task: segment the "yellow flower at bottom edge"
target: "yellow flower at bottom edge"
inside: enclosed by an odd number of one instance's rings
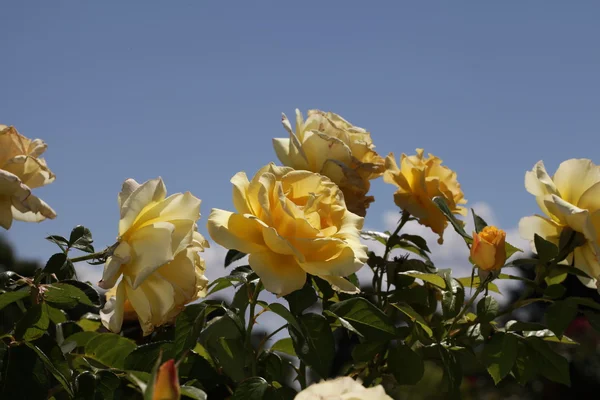
[[[505,242],[506,232],[493,226],[487,226],[479,233],[473,232],[473,243],[471,247],[470,254],[472,261],[481,269],[487,271],[496,271],[502,268],[506,261],[506,253]]]
[[[350,292],[358,292],[357,288],[344,278],[360,269],[367,260],[366,248],[360,241],[359,232],[363,225],[363,218],[347,210],[343,195],[338,187],[326,177],[309,171],[299,171],[270,164],[258,171],[250,182],[243,171],[233,176],[233,203],[238,213],[217,209],[211,211],[207,225],[211,238],[222,246],[249,254],[249,264],[261,279],[266,289],[281,296],[302,288],[309,273],[327,280],[337,289]]]
[[[591,279],[578,276],[582,283],[591,288],[599,288],[600,276],[600,166],[595,164],[590,159],[570,159],[561,163],[553,177],[549,176],[542,161],[538,162],[531,171],[527,172],[525,176],[525,186],[528,192],[534,195],[543,215],[525,216],[519,223],[519,232],[523,238],[532,241],[532,250],[536,251],[533,245],[535,234],[557,245],[561,234],[566,227],[582,234],[585,238],[585,244],[575,249],[564,262],[570,264],[586,273]]]
[[[419,223],[428,227],[439,236],[438,242],[443,244],[443,233],[448,224],[447,219],[433,201],[433,197],[442,196],[452,213],[466,216],[466,208],[460,205],[466,203],[461,187],[456,178],[456,173],[447,167],[442,165],[442,160],[431,154],[425,159],[423,149],[417,149],[417,154],[412,156],[402,154],[399,167],[392,152],[386,158],[386,170],[383,177],[385,182],[399,187],[394,196],[394,201],[401,209],[408,212],[417,219]]]

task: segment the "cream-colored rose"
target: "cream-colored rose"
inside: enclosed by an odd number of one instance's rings
[[[366,247],[360,243],[359,232],[363,225],[363,218],[347,210],[343,196],[338,187],[326,177],[309,171],[298,171],[288,167],[278,167],[271,163],[258,171],[250,182],[244,172],[237,173],[231,180],[234,186],[233,201],[237,213],[213,208],[208,220],[208,231],[213,240],[226,248],[233,249],[249,254],[249,264],[261,279],[266,289],[279,295],[285,295],[301,288],[306,281],[307,273],[319,276],[328,281],[339,290],[355,292],[359,289],[343,278],[359,270],[367,260]]]
[[[43,186],[54,181],[56,177],[48,168],[44,159],[39,156],[46,150],[47,146],[41,139],[31,140],[23,136],[12,126],[0,125],[0,226],[7,230],[11,227],[13,219],[28,222],[39,222],[47,218],[54,219],[57,215],[50,206],[40,199],[32,194],[31,189]]]
[[[595,279],[579,278],[588,287],[596,288],[600,277],[600,166],[596,165],[589,159],[571,159],[561,163],[553,177],[549,176],[545,169],[543,162],[539,161],[534,167],[532,171],[528,171],[525,176],[525,186],[528,192],[534,195],[539,206],[545,216],[537,215],[522,218],[519,224],[519,230],[522,237],[533,242],[535,234],[557,245],[563,229],[567,227],[584,235],[586,242],[583,246],[577,247],[566,261]]]
[[[102,323],[113,332],[119,332],[124,318],[131,318],[135,312],[145,335],[151,333],[154,328],[169,322],[190,302],[205,295],[207,281],[204,275],[205,265],[198,253],[208,247],[208,243],[196,230],[196,222],[200,216],[200,201],[188,192],[167,196],[163,180],[159,178],[148,181],[141,185],[131,179],[126,181],[119,196],[121,213],[118,242],[112,254],[107,260],[99,286],[106,289],[113,288],[107,295],[108,300],[101,313]],[[120,282],[114,286],[121,276]]]
[[[331,380],[325,381],[311,385],[296,395],[295,400],[392,400],[392,398],[385,393],[385,391],[381,385],[369,388],[365,388],[359,381],[356,381],[350,377],[342,377]]]
[[[442,165],[442,160],[431,154],[425,159],[423,149],[416,149],[417,154],[412,156],[402,154],[399,167],[392,152],[386,158],[386,170],[384,174],[384,181],[399,187],[394,196],[395,202],[399,207],[418,219],[419,223],[428,227],[439,236],[438,242],[443,244],[443,233],[448,224],[447,219],[435,204],[433,198],[439,196],[443,197],[452,213],[465,216],[467,212],[466,208],[460,205],[466,203],[463,192],[456,178],[456,173],[447,167]]]
[[[347,207],[350,211],[360,216],[365,216],[370,203],[375,199],[371,196],[367,196],[370,186],[370,181],[382,175],[384,168],[384,160],[375,152],[370,133],[363,129],[352,125],[337,114],[315,110],[309,110],[306,122],[300,111],[296,109],[296,132],[294,133],[287,117],[283,114],[283,125],[290,135],[290,139],[282,138],[273,139],[274,148],[278,157],[283,164],[298,170],[307,170],[327,176],[338,185],[344,194]]]

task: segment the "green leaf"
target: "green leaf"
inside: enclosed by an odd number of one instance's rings
[[[523,252],[523,250],[518,248],[507,242],[505,242],[505,246],[506,258],[507,260],[513,255],[518,252]]]
[[[378,242],[384,245],[386,245],[390,235],[387,233],[380,232],[376,231],[362,231],[361,230],[360,235],[363,239],[379,241]]]
[[[260,362],[263,367],[265,372],[263,375],[267,378],[269,382],[275,381],[281,383],[285,383],[286,378],[284,369],[284,365],[283,361],[279,355],[270,351],[266,351],[261,354]]]
[[[291,338],[283,338],[274,343],[270,350],[273,351],[278,351],[293,357],[297,357],[292,340]]]
[[[75,342],[79,346],[83,346],[85,355],[109,367],[122,369],[124,366],[124,362],[127,357],[136,347],[135,343],[131,340],[114,333],[80,332],[70,336],[65,340],[65,344],[71,342]]]
[[[2,382],[0,395],[0,399],[47,399],[51,381],[49,378],[44,365],[36,353],[26,345],[8,346],[8,353],[4,358],[4,367],[2,373]]]
[[[467,234],[463,227],[464,223],[456,218],[448,207],[443,197],[438,196],[433,198],[433,201],[440,210],[451,224],[454,228],[456,232],[464,238],[466,242],[470,244],[473,240],[471,236]]]
[[[499,311],[499,304],[492,296],[488,295],[479,300],[477,307],[477,314],[480,321],[484,322],[488,322],[493,321],[496,317]]]
[[[48,260],[44,269],[44,272],[48,274],[58,274],[61,270],[65,269],[70,262],[66,254],[64,253],[57,253],[53,255]]]
[[[51,235],[45,238],[45,239],[51,242],[56,244],[64,251],[68,246],[68,240],[65,238],[61,236],[57,235]]]
[[[570,227],[566,227],[562,229],[561,234],[559,238],[559,254],[557,258],[557,263],[563,260],[578,247],[584,245],[587,241],[587,240],[582,233],[573,231]]]
[[[413,385],[419,382],[423,376],[424,372],[424,363],[420,355],[414,351],[407,345],[401,345],[390,349],[388,357],[388,365],[391,371],[399,385]]]
[[[43,363],[45,367],[55,378],[70,396],[74,396],[74,392],[70,382],[71,371],[67,362],[61,350],[55,342],[50,337],[45,337],[40,343],[30,342],[25,342],[26,345],[36,353],[38,357]],[[40,347],[37,346],[44,345],[44,350]]]
[[[251,377],[241,382],[239,386],[236,389],[231,399],[232,400],[263,400],[269,385],[264,378],[258,377]]]
[[[299,331],[293,325],[287,326],[294,345],[295,352],[299,358],[323,379],[327,378],[331,370],[335,353],[335,341],[326,318],[319,314],[308,313],[303,315],[298,318],[298,324],[301,326]]]
[[[430,249],[428,248],[426,240],[422,237],[417,235],[405,234],[400,235],[398,239],[411,242],[415,245],[420,249],[426,252],[430,252]]]
[[[217,365],[219,365],[230,378],[237,382],[242,381],[246,376],[246,367],[249,363],[248,355],[244,343],[244,339],[238,325],[230,315],[226,314],[221,316],[213,318],[200,335],[200,342],[206,348]]]
[[[117,375],[107,370],[99,370],[95,373],[89,371],[85,371],[78,375],[76,379],[77,394],[76,399],[118,400],[122,398],[121,381]]]
[[[182,395],[195,400],[205,400],[208,398],[206,393],[200,389],[197,388],[193,386],[183,385],[180,388],[181,395]]]
[[[323,310],[323,315],[329,316],[334,318],[338,321],[339,321],[340,325],[349,331],[353,333],[354,333],[360,337],[364,337],[364,335],[354,328],[348,321],[329,310]]]
[[[459,281],[450,277],[450,272],[440,271],[445,279],[447,286],[450,290],[444,291],[442,295],[442,311],[444,318],[448,319],[457,316],[460,312],[463,306],[465,294],[462,286]]]
[[[82,317],[78,322],[77,320],[77,325],[81,327],[84,331],[96,331],[100,328],[101,324],[101,323],[99,319],[97,320],[89,318]]]
[[[448,398],[455,399],[460,399],[460,388],[463,376],[462,366],[458,357],[456,356],[455,351],[438,346],[438,349],[442,360],[442,364],[444,368],[444,376],[448,384]]]
[[[545,283],[549,286],[557,285],[563,282],[567,278],[568,272],[566,269],[558,267],[550,267],[547,276],[544,277]]]
[[[64,309],[69,309],[81,304],[89,306],[95,306],[85,293],[79,288],[68,283],[59,282],[46,286],[46,290],[44,293],[44,298],[48,303],[57,308]]]
[[[542,330],[523,331],[523,337],[536,337],[540,338],[545,341],[550,342],[568,344],[576,344],[578,343],[564,335],[559,340],[554,333],[548,329],[540,329]]]
[[[400,272],[399,274],[413,277],[432,284],[442,289],[446,289],[446,283],[444,279],[440,276],[436,274],[428,273],[424,273],[417,271],[408,271],[404,272]]]
[[[62,310],[50,306],[49,305],[47,309],[49,317],[52,323],[57,324],[63,323],[64,322],[68,320],[68,317],[66,313]]]
[[[594,309],[596,310],[600,310],[600,304],[596,302],[592,299],[591,298],[575,297],[569,297],[568,300],[577,304],[581,306],[589,307]]]
[[[475,275],[471,281],[471,277],[468,277],[456,278],[463,286],[468,287],[478,288],[479,287],[481,282],[479,277]],[[502,294],[497,286],[497,285],[490,281],[487,285],[488,290],[497,293]]]
[[[233,263],[245,257],[247,254],[241,252],[234,249],[229,249],[225,257],[224,266],[226,268]]]
[[[493,335],[491,340],[485,344],[482,353],[483,362],[496,385],[511,371],[516,360],[517,356],[518,337],[511,333],[504,333],[498,332]]]
[[[16,340],[33,341],[44,335],[49,326],[50,319],[49,318],[47,308],[48,306],[44,303],[36,304],[29,308],[25,314],[17,323],[15,329],[15,336]]]
[[[298,330],[302,330],[294,315],[286,308],[282,304],[278,303],[272,303],[267,307],[273,312],[277,314],[283,318],[292,326]]]
[[[511,320],[506,323],[505,327],[507,331],[512,331],[516,332],[521,331],[534,331],[546,329],[544,325],[536,323],[516,321],[517,320]]]
[[[0,310],[12,303],[17,302],[15,301],[21,300],[29,296],[31,292],[31,288],[27,287],[17,291],[7,292],[0,294]]]
[[[187,305],[184,310],[177,317],[175,324],[174,355],[178,360],[185,352],[194,347],[198,340],[201,331],[205,323],[206,309],[206,305],[202,303]]]
[[[472,213],[474,221],[475,230],[477,233],[481,232],[484,228],[488,226],[488,225],[485,220],[476,214],[473,208],[471,208]]]
[[[526,342],[533,350],[534,360],[540,373],[550,380],[556,382],[570,386],[569,364],[567,360],[552,350],[549,344],[538,338],[534,337],[526,338]]]
[[[88,253],[93,253],[94,249],[92,245],[92,235],[89,229],[83,226],[77,225],[71,232],[69,240],[69,247],[72,247]]]
[[[538,367],[536,363],[536,357],[533,349],[526,345],[525,341],[518,341],[517,356],[512,372],[518,383],[523,386],[533,379],[534,379],[538,372]]]
[[[412,322],[415,322],[420,325],[423,330],[427,333],[427,335],[431,337],[433,334],[432,330],[422,316],[416,312],[413,308],[406,304],[391,304],[407,316],[409,317]]]
[[[330,311],[347,321],[358,331],[362,333],[368,340],[389,340],[395,338],[396,334],[396,329],[391,319],[374,305],[364,298],[354,297],[331,305]]]
[[[301,289],[284,296],[284,297],[288,302],[290,311],[295,315],[299,315],[305,310],[314,304],[318,299],[315,289],[312,286],[309,279]]]
[[[352,349],[352,357],[355,361],[360,362],[369,362],[373,360],[377,354],[382,353],[386,351],[386,346],[387,342],[366,341],[358,344]]]
[[[552,299],[557,299],[563,297],[566,291],[565,287],[559,284],[554,284],[556,285],[551,285],[547,287],[544,291],[544,296],[548,297]]]
[[[578,309],[576,303],[570,299],[562,301],[558,301],[549,306],[546,311],[545,316],[546,323],[549,329],[556,334],[557,338],[561,338],[563,333],[567,328],[571,322],[577,315]]]
[[[541,263],[545,264],[556,257],[558,254],[558,247],[554,244],[548,241],[535,233],[534,238],[534,242],[537,254]]]
[[[174,358],[173,355],[174,346],[172,342],[161,341],[159,342],[154,342],[138,346],[138,347],[128,354],[124,361],[124,368],[128,370],[133,370],[137,371],[150,372],[155,361],[162,353],[162,359],[166,360]]]

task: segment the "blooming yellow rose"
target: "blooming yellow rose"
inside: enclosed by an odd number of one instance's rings
[[[381,385],[369,388],[365,388],[359,381],[356,381],[350,377],[341,377],[332,380],[324,381],[311,385],[296,395],[295,400],[392,400],[392,398],[385,393],[385,391]]]
[[[99,286],[106,289],[113,288],[119,278],[123,276],[118,284],[107,296],[108,300],[101,313],[102,323],[113,332],[119,332],[124,318],[132,317],[132,310],[136,314],[145,335],[151,333],[155,327],[169,322],[183,309],[184,305],[204,295],[206,289],[207,281],[204,275],[205,265],[198,253],[208,246],[207,242],[196,230],[196,222],[199,217],[200,200],[188,193],[167,196],[163,180],[159,178],[148,181],[141,185],[131,179],[126,181],[119,196],[121,216],[118,241],[111,256],[107,260]]]
[[[54,181],[56,177],[48,168],[44,159],[39,157],[46,150],[47,146],[41,139],[31,140],[19,134],[13,126],[0,125],[0,226],[7,230],[11,227],[13,219],[28,222],[39,222],[47,218],[54,219],[57,215],[49,205],[31,193],[31,189],[43,186]]]
[[[181,391],[178,378],[177,367],[174,360],[172,359],[162,364],[158,369],[153,389],[152,400],[180,400],[180,391]]]
[[[501,269],[506,261],[506,255],[505,242],[506,232],[493,226],[487,226],[479,233],[473,232],[473,243],[471,247],[470,254],[472,261],[481,269],[487,271],[495,271]]]
[[[384,170],[384,160],[375,152],[370,133],[362,128],[356,127],[351,124],[338,115],[330,112],[326,113],[318,110],[309,110],[306,122],[300,112],[296,109],[296,132],[294,133],[287,117],[283,114],[283,125],[290,135],[290,139],[282,138],[273,139],[274,148],[278,157],[283,164],[298,170],[307,170],[327,176],[340,187],[344,195],[347,207],[350,211],[361,216],[365,216],[366,210],[374,199],[372,196],[366,196],[370,188],[370,180],[380,177]]]
[[[589,279],[582,277],[578,278],[589,287],[596,288],[600,277],[600,167],[587,159],[572,159],[562,162],[552,178],[546,172],[543,162],[539,161],[534,167],[532,171],[528,171],[525,176],[525,184],[527,191],[534,195],[539,206],[545,216],[536,215],[522,218],[519,224],[520,235],[525,239],[533,241],[536,234],[557,245],[563,229],[568,227],[584,236],[586,240],[585,245],[576,248],[572,255],[568,257],[567,261],[594,279]]]
[[[395,185],[399,187],[394,196],[395,203],[402,209],[418,219],[419,223],[428,227],[439,236],[438,242],[443,244],[443,233],[448,223],[446,218],[435,204],[433,198],[439,196],[443,197],[450,210],[454,214],[466,215],[467,209],[459,205],[466,202],[455,172],[442,165],[442,160],[431,154],[425,159],[423,149],[416,149],[417,154],[412,156],[402,154],[399,168],[392,152],[386,158],[386,170],[384,174],[384,181]]]
[[[305,282],[307,273],[320,276],[342,291],[357,292],[356,287],[342,277],[350,275],[362,267],[367,260],[366,249],[360,242],[359,232],[363,225],[363,219],[347,210],[343,196],[338,187],[326,177],[307,171],[298,171],[288,167],[278,167],[271,163],[258,171],[250,182],[243,171],[233,176],[233,201],[237,213],[213,209],[208,219],[208,231],[213,240],[225,247],[249,254],[249,264],[262,280],[266,289],[281,296],[301,288]]]

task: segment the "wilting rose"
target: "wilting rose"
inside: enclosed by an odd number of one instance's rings
[[[505,242],[506,232],[493,226],[487,226],[479,233],[473,232],[473,243],[471,247],[470,254],[472,261],[481,269],[487,271],[496,271],[502,268],[506,261],[506,253]]]
[[[347,207],[350,211],[360,216],[365,216],[366,210],[375,198],[366,195],[370,188],[370,181],[382,175],[384,168],[384,160],[375,152],[370,133],[363,129],[352,125],[337,114],[315,110],[309,110],[306,122],[300,112],[296,109],[296,129],[295,134],[287,117],[283,115],[283,125],[290,135],[290,139],[282,138],[273,139],[274,148],[278,157],[283,164],[298,170],[307,170],[327,176],[338,185],[344,194]]]
[[[152,396],[152,400],[180,400],[180,388],[178,376],[177,367],[174,360],[172,359],[162,364],[159,368],[156,376]]]
[[[243,171],[233,176],[233,201],[237,213],[213,208],[208,220],[208,231],[213,240],[225,247],[249,254],[249,264],[262,280],[266,289],[279,295],[285,295],[301,288],[306,281],[307,273],[319,276],[331,283],[340,290],[356,292],[356,287],[342,277],[350,275],[362,267],[367,259],[366,248],[360,243],[359,232],[363,225],[363,219],[347,210],[343,196],[338,187],[326,177],[309,171],[297,171],[287,167],[280,167],[270,164],[258,171],[250,182]]]
[[[12,126],[0,125],[0,226],[7,230],[11,227],[13,219],[28,222],[39,222],[47,218],[54,219],[57,215],[50,206],[40,199],[32,194],[31,189],[43,186],[54,181],[56,177],[48,168],[44,159],[40,157],[48,146],[40,139],[31,140],[23,136]]]
[[[206,290],[207,281],[204,275],[205,265],[198,253],[208,247],[208,243],[196,230],[196,221],[199,217],[200,200],[189,193],[166,196],[166,189],[162,180],[158,177],[141,185],[130,179],[125,182],[119,197],[121,212],[118,241],[112,255],[107,260],[99,286],[106,289],[112,288],[122,275],[121,281],[107,296],[108,300],[101,313],[103,325],[114,332],[119,332],[124,318],[132,318],[134,311],[146,336],[156,327],[168,323],[183,309],[184,305],[204,295]]]
[[[392,398],[385,393],[385,391],[381,385],[369,388],[365,388],[359,381],[356,381],[350,377],[342,377],[336,379],[325,381],[311,385],[296,395],[295,400],[392,400]]]
[[[418,219],[419,223],[428,227],[439,236],[438,242],[443,244],[443,233],[448,224],[447,219],[433,201],[433,197],[442,196],[452,213],[465,216],[468,210],[460,205],[465,204],[466,200],[456,177],[456,173],[447,167],[442,165],[442,160],[430,154],[425,159],[423,149],[417,149],[417,154],[412,156],[402,154],[399,167],[392,152],[386,158],[386,170],[384,174],[384,181],[399,187],[394,196],[395,203],[402,209]]]
[[[522,237],[533,242],[535,234],[557,245],[563,229],[568,228],[580,233],[585,237],[586,243],[578,248],[567,258],[567,262],[589,275],[592,279],[577,276],[585,285],[592,288],[596,288],[600,273],[600,166],[596,165],[589,159],[571,159],[561,163],[553,177],[549,176],[545,169],[543,162],[539,161],[534,167],[532,171],[528,171],[525,176],[525,186],[528,192],[534,195],[541,210],[545,216],[537,215],[522,218],[519,224],[519,230]]]

